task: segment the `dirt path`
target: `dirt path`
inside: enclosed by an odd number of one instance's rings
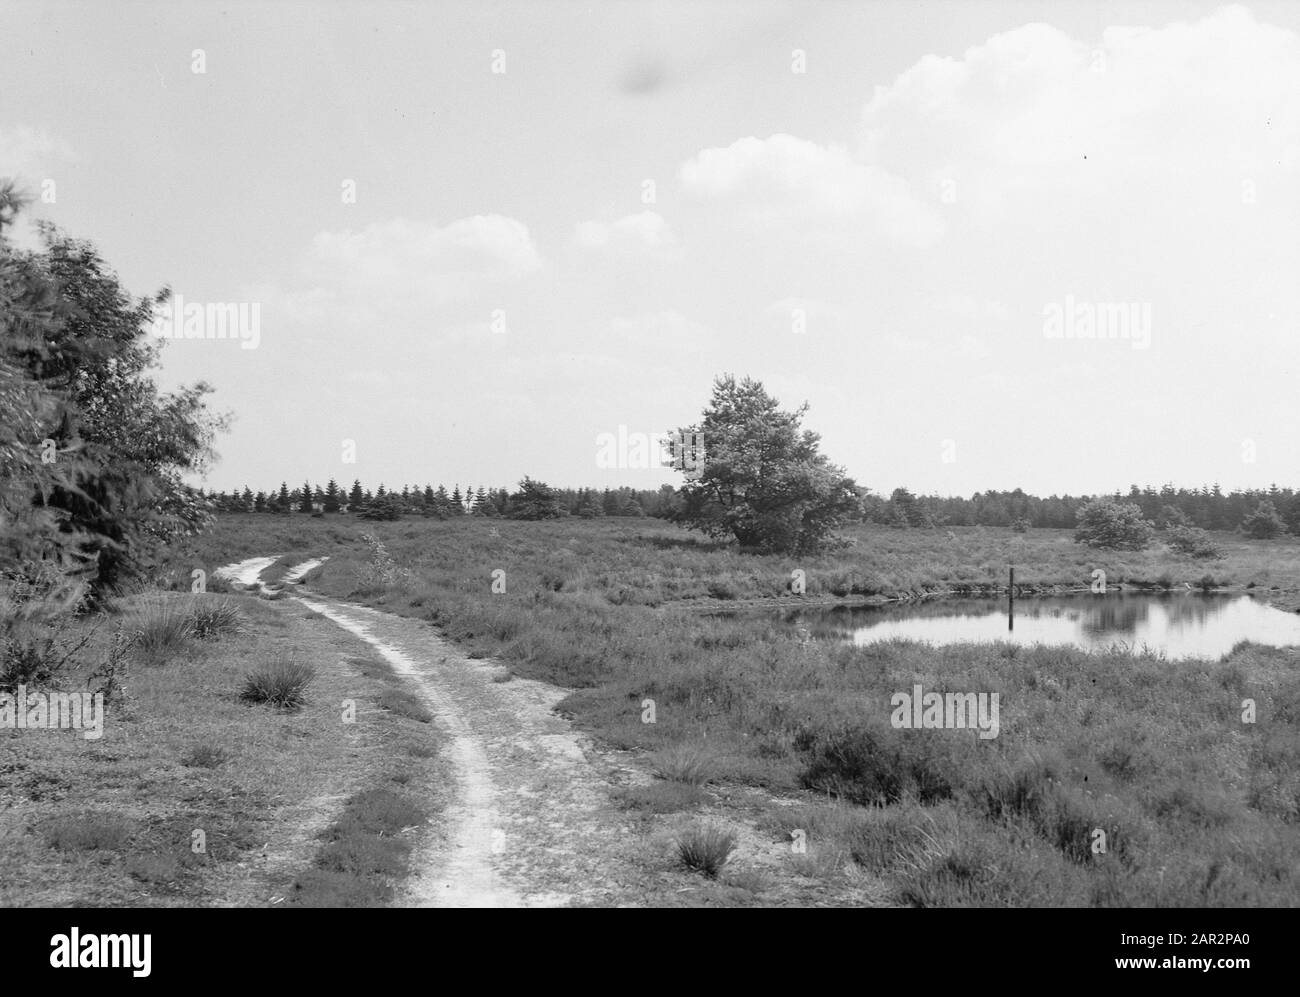
[[[276,561],[276,557],[253,557],[241,562],[216,569],[212,574],[251,588],[256,588],[260,586],[260,573]]]
[[[624,885],[617,880],[631,867],[632,830],[609,805],[609,787],[628,775],[607,755],[599,754],[552,709],[565,692],[542,683],[507,676],[503,668],[467,658],[426,623],[320,597],[295,595],[293,599],[373,646],[397,672],[412,677],[450,744],[448,751],[458,782],[441,831],[422,856],[420,873],[413,877],[401,905],[460,907],[505,906],[556,906],[574,903],[617,903]]]

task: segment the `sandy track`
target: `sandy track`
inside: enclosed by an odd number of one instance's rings
[[[260,586],[260,573],[276,561],[276,557],[254,557],[241,562],[216,569],[213,574],[251,588],[256,588]]]
[[[501,666],[467,658],[426,623],[332,600],[295,595],[294,599],[371,645],[400,673],[414,680],[446,738],[457,785],[443,817],[442,831],[426,849],[401,905],[458,907],[537,906],[617,902],[622,886],[616,878],[629,869],[634,836],[608,803],[611,783],[624,781],[625,771],[598,753],[552,709],[565,691],[542,683],[517,678],[494,682],[506,673]]]

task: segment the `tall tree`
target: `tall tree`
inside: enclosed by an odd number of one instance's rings
[[[677,522],[712,536],[733,536],[741,546],[767,552],[808,553],[828,543],[833,529],[857,507],[854,482],[819,452],[820,435],[800,428],[807,404],[792,412],[783,411],[758,381],[725,375],[715,380],[713,394],[700,423],[680,429],[671,437],[676,441],[674,459],[688,474],[680,490],[682,505],[675,515]]]
[[[229,420],[209,411],[205,398],[211,389],[203,382],[160,394],[150,373],[157,366],[162,343],[148,334],[156,307],[169,297],[166,289],[150,298],[133,298],[91,243],[70,238],[48,223],[39,226],[41,249],[21,251],[9,244],[6,231],[22,201],[7,186],[0,191],[0,380],[5,390],[4,423],[14,432],[42,431],[40,440],[21,439],[34,453],[53,455],[36,478],[31,500],[38,511],[24,515],[46,543],[69,550],[47,527],[54,521],[62,538],[75,537],[93,599],[99,600],[127,578],[145,575],[162,546],[207,524],[210,506],[183,479],[206,469],[213,457],[212,442]],[[35,469],[20,457],[5,460],[3,491],[19,495]]]
[[[310,513],[314,511],[312,486],[308,480],[304,484],[301,490],[300,506],[299,511],[305,513]]]

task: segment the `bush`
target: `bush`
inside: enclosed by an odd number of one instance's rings
[[[712,826],[696,826],[687,830],[677,841],[681,864],[688,869],[700,872],[710,878],[715,878],[729,858],[736,845],[735,834]]]
[[[384,544],[371,534],[361,534],[362,541],[367,544],[370,550],[369,561],[360,574],[363,586],[384,588],[395,584],[406,579],[410,573],[398,567]]]
[[[1140,506],[1103,497],[1092,500],[1079,508],[1076,514],[1078,525],[1074,538],[1075,542],[1102,549],[1138,551],[1146,549],[1152,541],[1154,532],[1151,522],[1143,519]]]
[[[1242,530],[1249,536],[1256,539],[1271,539],[1277,537],[1286,529],[1286,525],[1279,515],[1273,503],[1267,499],[1262,499],[1258,505],[1242,522]]]
[[[310,665],[294,662],[277,662],[247,675],[240,697],[242,701],[255,703],[264,703],[284,709],[294,709],[304,704],[306,690],[315,677],[314,669]]]
[[[1221,559],[1226,555],[1212,540],[1206,531],[1195,526],[1174,526],[1167,532],[1166,541],[1171,550],[1198,559]]]
[[[1011,524],[1012,531],[1018,533],[1024,533],[1028,532],[1032,525],[1029,519],[1023,517],[1015,519]]]

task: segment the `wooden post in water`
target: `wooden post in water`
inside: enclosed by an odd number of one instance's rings
[[[1008,632],[1014,631],[1014,566],[1009,566],[1009,573],[1008,602]]]

